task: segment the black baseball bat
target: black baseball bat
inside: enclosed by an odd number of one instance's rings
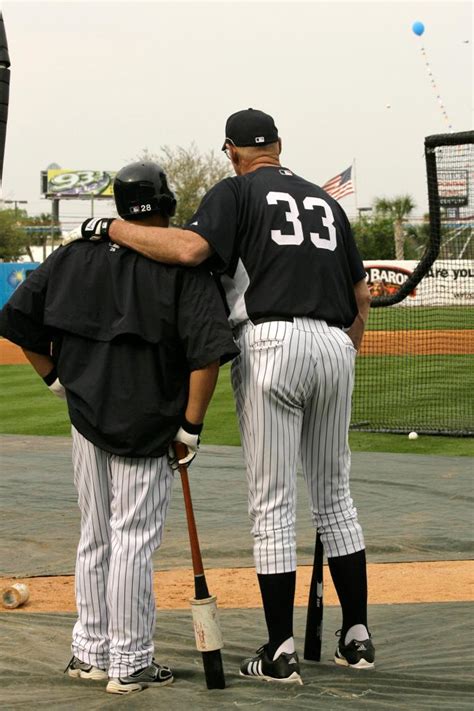
[[[183,490],[193,566],[195,593],[195,599],[204,600],[210,597],[204,570],[195,520],[187,470],[187,466],[178,464]],[[207,689],[225,689],[225,679],[220,649],[211,651],[201,651]],[[175,441],[174,448],[178,460],[184,458],[187,453],[187,447]]]
[[[305,660],[320,661],[321,657],[322,634],[323,628],[323,566],[324,550],[320,535],[317,533],[316,538],[313,568],[308,603],[306,630],[305,637],[304,656]]]

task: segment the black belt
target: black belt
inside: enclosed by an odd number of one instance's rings
[[[255,325],[262,324],[268,322],[284,321],[287,322],[294,322],[294,318],[292,317],[274,316],[265,316],[267,317],[263,317],[256,319],[251,319],[251,322]]]
[[[268,316],[255,319],[249,319],[253,325],[263,324],[263,323],[279,321],[290,322],[294,322],[294,317],[274,316]],[[343,325],[339,323],[332,323],[326,322],[328,326],[335,327],[340,329],[344,329]]]

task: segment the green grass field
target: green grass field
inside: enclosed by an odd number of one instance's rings
[[[411,307],[398,306],[386,308],[371,308],[367,326],[367,330],[415,330],[426,329],[431,330],[474,329],[474,308],[466,306],[441,307],[437,306],[429,307]]]
[[[474,355],[379,356],[359,357],[356,362],[356,384],[353,401],[352,423],[368,423],[373,426],[383,423],[384,428],[398,429],[401,422],[406,422],[408,429],[437,429],[444,426],[453,431],[465,429],[468,422],[474,428]]]
[[[29,365],[0,366],[0,432],[9,434],[48,435],[69,435],[70,427],[65,403],[52,396]],[[392,435],[357,432],[351,432],[350,439],[352,451],[379,451],[461,456],[474,456],[474,439],[427,436],[421,436],[415,441],[409,441],[406,435]],[[229,378],[229,366],[222,368],[216,391],[207,416],[203,439],[203,444],[239,445],[239,438]]]

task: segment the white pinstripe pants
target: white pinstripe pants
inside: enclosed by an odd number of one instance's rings
[[[348,438],[354,370],[355,350],[349,337],[341,329],[329,326],[324,322],[306,318],[296,318],[293,323],[281,321],[254,325],[248,322],[237,330],[237,342],[242,352],[232,363],[232,379],[248,480],[249,511],[254,539],[254,556],[257,572],[263,574],[285,573],[296,569],[295,513],[296,503],[296,473],[299,454],[308,489],[313,521],[320,533],[327,556],[334,557],[354,553],[364,548],[363,535],[349,490],[350,456]]]
[[[78,618],[73,630],[72,652],[82,661],[109,671],[109,677],[125,676],[150,664],[153,656],[153,636],[155,621],[155,605],[152,575],[152,553],[159,547],[170,498],[173,475],[166,456],[155,458],[125,458],[105,452],[86,439],[72,427],[74,480],[78,495],[78,502],[81,513],[81,535],[77,553],[75,583]]]

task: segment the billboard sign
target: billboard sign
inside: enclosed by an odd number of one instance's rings
[[[45,197],[50,198],[72,199],[113,198],[113,182],[116,172],[111,171],[76,170],[54,169],[50,169],[43,172],[42,187],[42,192]]]
[[[404,306],[474,306],[474,259],[440,260],[435,261],[427,273],[418,284],[400,304]],[[416,260],[363,260],[367,276],[367,281],[371,296],[390,296],[396,292],[413,272],[418,264]]]
[[[0,263],[0,309],[6,303],[15,290],[28,276],[31,272],[39,266],[39,262],[30,262],[26,263],[12,262]]]
[[[465,170],[438,170],[438,192],[441,206],[450,207],[457,207],[466,205],[468,201],[468,172]]]

